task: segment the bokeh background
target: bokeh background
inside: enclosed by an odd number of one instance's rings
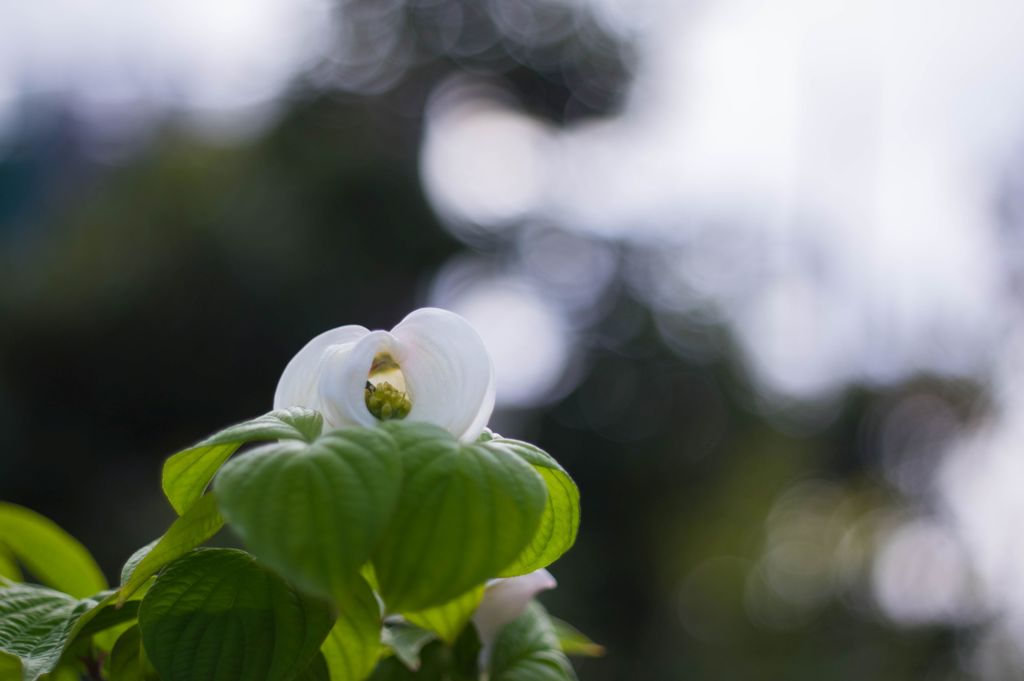
[[[130,552],[159,534],[173,516],[157,485],[162,458],[221,427],[268,411],[282,366],[315,333],[348,322],[386,329],[425,303],[454,309],[476,324],[495,356],[499,385],[494,430],[538,442],[567,466],[582,488],[584,521],[577,547],[551,569],[561,586],[543,597],[550,608],[608,646],[607,657],[578,664],[582,680],[1001,681],[1024,676],[1024,362],[1024,5],[1014,0],[414,0],[154,0],[146,3],[0,0],[0,497],[49,515],[89,546],[112,578]]]

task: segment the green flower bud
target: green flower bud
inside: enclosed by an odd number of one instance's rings
[[[408,415],[411,409],[411,400],[406,393],[397,389],[385,381],[375,385],[367,381],[365,392],[365,401],[368,410],[379,420],[403,419]]]

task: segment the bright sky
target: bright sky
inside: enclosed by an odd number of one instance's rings
[[[272,102],[297,72],[324,52],[329,28],[328,3],[318,0],[151,0],[48,0],[44,2],[0,1],[0,128],[23,103],[42,96],[62,96],[88,121],[101,126],[111,115],[149,117],[170,112],[188,112],[200,125],[228,122],[232,114],[243,115]]]

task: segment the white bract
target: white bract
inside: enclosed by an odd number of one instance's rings
[[[457,314],[437,308],[422,308],[411,313],[390,331],[371,331],[359,325],[342,326],[316,336],[288,363],[278,384],[274,400],[275,409],[297,406],[315,409],[321,413],[328,428],[375,425],[380,414],[371,413],[368,404],[376,374],[387,375],[389,393],[404,397],[407,412],[393,417],[439,425],[463,441],[473,441],[480,435],[494,409],[495,381],[491,359],[481,338],[468,322]]]
[[[499,632],[508,624],[522,615],[530,601],[539,593],[556,587],[557,583],[553,576],[544,568],[527,574],[510,578],[495,579],[488,584],[484,597],[473,618],[486,654],[495,640]]]

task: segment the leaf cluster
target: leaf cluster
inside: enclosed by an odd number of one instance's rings
[[[222,431],[168,458],[163,469],[162,488],[178,516],[164,534],[132,554],[123,567],[119,588],[111,589],[86,549],[49,520],[11,503],[0,506],[0,681],[87,678],[130,681],[210,679],[359,681],[373,679],[556,681],[576,678],[565,654],[599,654],[601,648],[533,603],[492,642],[481,643],[471,620],[492,578],[522,575],[549,565],[573,545],[579,525],[579,493],[570,476],[552,457],[532,445],[487,434],[474,444],[460,443],[444,430],[427,424],[390,421],[373,428],[352,428],[322,433],[321,415],[306,409],[279,410]],[[246,550],[201,548],[226,524],[243,540]],[[24,570],[47,586],[24,583]],[[258,445],[232,459],[238,450],[249,443]]]

